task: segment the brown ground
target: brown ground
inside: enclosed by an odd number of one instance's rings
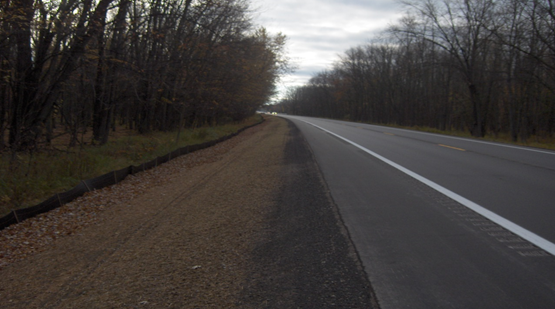
[[[292,171],[313,161],[307,154],[297,163],[286,158],[291,140],[291,129],[285,120],[271,117],[266,122],[214,147],[175,159],[157,168],[131,177],[113,187],[93,192],[57,210],[0,231],[0,308],[166,308],[303,307],[298,301],[285,302],[283,298],[306,300],[305,294],[314,294],[314,305],[321,300],[324,307],[368,308],[372,302],[370,288],[329,198],[315,168],[311,164],[299,178]],[[320,214],[299,213],[293,226],[280,205],[293,205],[292,212],[303,202],[292,193],[290,200],[283,198],[284,190],[293,185],[292,178],[310,184],[317,197],[312,199]],[[302,243],[294,240],[303,238],[296,229],[289,235],[286,229],[296,226],[315,231]],[[310,270],[313,280],[307,280],[306,270]],[[283,276],[290,268],[292,275]],[[355,288],[344,282],[354,282]],[[313,177],[306,182],[303,177]],[[318,245],[314,250],[310,244]]]

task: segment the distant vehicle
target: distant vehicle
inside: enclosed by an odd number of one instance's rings
[[[274,115],[277,115],[277,112],[273,112],[270,114]]]

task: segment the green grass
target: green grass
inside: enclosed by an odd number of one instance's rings
[[[244,127],[260,122],[260,116],[256,115],[244,121],[225,125],[183,130],[179,135],[179,140],[176,140],[178,132],[171,132],[165,133],[159,132],[146,135],[137,135],[111,138],[107,144],[102,146],[88,146],[71,148],[66,151],[54,150],[45,151],[31,155],[25,154],[18,154],[16,160],[12,160],[11,154],[3,154],[0,158],[0,217],[13,210],[35,205],[55,194],[66,191],[78,184],[81,180],[94,178],[105,173],[132,165],[139,165],[184,146],[197,144],[216,139],[233,133]]]

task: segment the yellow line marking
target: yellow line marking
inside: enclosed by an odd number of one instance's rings
[[[384,134],[392,136],[395,136],[395,134],[387,132],[383,132]]]
[[[455,147],[441,144],[438,144],[439,146],[448,148],[457,150],[462,151],[467,151],[464,149]]]

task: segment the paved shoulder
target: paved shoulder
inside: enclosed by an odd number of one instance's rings
[[[282,183],[277,202],[266,220],[266,225],[254,251],[253,266],[244,294],[242,306],[256,308],[376,308],[369,283],[341,221],[336,208],[327,190],[309,147],[297,127],[289,121],[289,136],[285,149],[284,162],[282,170]]]

